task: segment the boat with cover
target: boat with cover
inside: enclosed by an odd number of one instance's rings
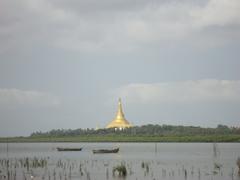
[[[118,153],[119,152],[119,148],[115,148],[117,149],[103,149],[93,150],[94,155],[96,153]]]
[[[60,151],[81,151],[83,149],[81,148],[65,148],[57,147],[57,150]]]

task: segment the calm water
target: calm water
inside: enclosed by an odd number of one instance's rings
[[[0,170],[0,179],[4,179],[7,171],[3,160],[9,159],[12,165],[10,168],[12,173],[16,173],[16,179],[30,179],[31,174],[37,179],[102,179],[149,179],[178,180],[183,180],[187,179],[192,180],[240,180],[237,174],[238,168],[236,164],[237,157],[240,157],[240,143],[220,143],[214,146],[212,143],[9,143],[7,153],[7,144],[0,143],[0,157],[1,161]],[[28,170],[25,166],[20,166],[20,162],[27,156],[30,160],[34,158],[47,160],[47,164],[44,168],[36,167],[30,167]],[[114,177],[111,169],[123,163],[127,168],[127,176],[124,178],[119,178],[117,172]],[[116,154],[93,154],[92,149],[109,148],[113,148],[118,146],[121,150]],[[57,152],[55,147],[83,147],[83,150],[79,152]]]

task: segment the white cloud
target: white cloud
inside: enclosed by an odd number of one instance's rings
[[[126,98],[129,102],[154,103],[188,103],[211,102],[236,102],[234,101],[240,102],[240,81],[221,80],[209,79],[204,79],[206,80],[188,81],[171,82],[148,84],[130,84],[120,88],[115,93],[120,97]]]
[[[137,3],[134,1],[100,1],[94,1],[89,2],[81,1],[65,1],[27,0],[23,1],[0,2],[0,37],[4,39],[0,45],[0,52],[10,51],[11,53],[13,48],[19,49],[26,48],[30,49],[36,46],[42,45],[57,48],[77,51],[82,52],[109,52],[109,50],[124,51],[131,50],[147,43],[157,43],[163,45],[170,40],[188,40],[196,36],[195,33],[203,32],[202,37],[207,37],[203,30],[210,26],[221,25],[219,26],[239,25],[240,19],[240,0],[208,0],[204,3],[188,1],[158,1],[154,2],[148,1],[140,1]],[[233,36],[237,36],[231,30],[240,28],[237,26],[228,29],[229,33],[217,36],[212,42],[219,38],[223,38],[228,39]],[[215,32],[211,32],[211,35]],[[216,44],[220,43],[216,41]]]
[[[129,1],[130,7],[123,10],[123,6],[116,6],[119,4],[113,2],[111,8],[115,7],[115,11],[109,8],[104,8],[104,12],[99,8],[103,8],[103,6],[95,7],[97,9],[90,15],[84,11],[76,11],[76,8],[71,6],[67,9],[63,6],[59,6],[55,4],[51,6],[56,8],[55,12],[62,12],[62,14],[70,14],[59,22],[63,24],[64,29],[58,30],[57,37],[52,42],[53,46],[60,48],[78,50],[76,51],[91,52],[93,51],[98,52],[112,51],[123,52],[130,51],[149,43],[156,43],[160,45],[164,45],[170,40],[188,40],[196,36],[203,36],[203,38],[199,37],[201,41],[205,40],[202,44],[209,44],[209,38],[205,38],[210,35],[212,44],[217,46],[225,43],[232,36],[239,36],[233,33],[223,33],[216,36],[215,31],[208,35],[209,32],[204,32],[206,28],[217,25],[225,26],[232,25],[239,25],[240,19],[239,9],[240,5],[240,0],[209,0],[204,4],[199,4],[188,1],[181,2],[177,1],[173,1],[153,3],[139,2],[143,4],[136,9]],[[56,19],[58,13],[47,13],[50,19]],[[128,4],[128,2],[124,2],[121,4]],[[79,7],[84,4],[79,3]],[[232,32],[232,27],[228,31]],[[103,3],[109,3],[108,1]],[[74,9],[75,11],[69,11]]]
[[[191,15],[195,18],[193,20],[195,21],[192,23],[198,27],[203,27],[207,26],[216,25],[222,26],[232,24],[240,24],[240,1],[238,0],[210,0],[205,7],[201,8],[197,8],[191,11]]]
[[[45,93],[37,91],[25,91],[17,89],[0,89],[0,105],[9,106],[22,106],[20,105],[27,106],[31,106],[36,107],[34,106],[41,107],[55,107],[60,105],[60,100],[59,98],[48,93]]]
[[[168,3],[158,4],[155,6],[147,6],[140,12],[136,12],[135,16],[130,17],[126,20],[127,28],[127,33],[130,38],[141,41],[151,42],[163,40],[169,40],[190,37],[195,34],[193,33],[204,31],[204,27],[205,28],[213,26],[217,26],[240,25],[240,0],[208,0],[204,5],[195,4],[187,1],[168,1]]]

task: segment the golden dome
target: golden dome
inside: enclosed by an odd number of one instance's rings
[[[122,129],[132,127],[132,125],[125,119],[124,114],[122,108],[121,99],[119,98],[118,104],[118,108],[116,116],[106,127],[107,128],[115,128]]]

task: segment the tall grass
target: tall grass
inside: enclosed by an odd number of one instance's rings
[[[240,177],[240,157],[238,157],[237,162],[238,170],[238,174]]]

